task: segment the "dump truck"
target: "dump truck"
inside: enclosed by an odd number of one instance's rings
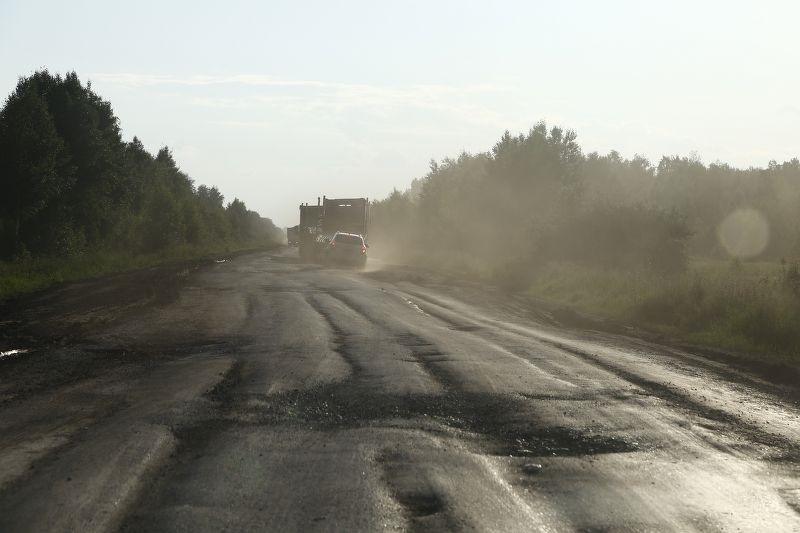
[[[301,259],[321,260],[322,252],[329,243],[334,234],[338,232],[350,233],[360,235],[367,241],[369,213],[369,202],[367,198],[346,198],[330,199],[324,196],[317,199],[317,205],[300,204],[300,222],[297,228],[297,240]]]

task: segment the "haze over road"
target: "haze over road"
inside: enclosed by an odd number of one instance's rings
[[[544,313],[534,313],[493,290],[448,281],[413,269],[388,267],[366,272],[301,263],[294,252],[280,249],[186,270],[159,269],[63,286],[9,311],[3,322],[32,352],[0,359],[0,529],[4,531],[373,531],[377,530],[594,531],[800,531],[800,405],[797,384],[775,385],[716,361],[631,338],[561,328]]]

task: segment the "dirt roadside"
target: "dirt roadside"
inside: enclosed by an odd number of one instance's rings
[[[0,359],[0,405],[31,396],[41,391],[101,375],[115,368],[141,366],[154,357],[149,351],[98,346],[86,340],[97,329],[119,321],[131,320],[157,306],[163,306],[173,301],[194,272],[212,263],[215,259],[206,258],[148,268],[61,284],[0,303],[0,352],[9,354]]]

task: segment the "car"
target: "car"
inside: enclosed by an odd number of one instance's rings
[[[365,265],[367,258],[367,253],[368,245],[364,240],[362,235],[342,232],[336,232],[330,240],[325,248],[324,255],[326,262],[344,264],[353,264],[361,266]]]

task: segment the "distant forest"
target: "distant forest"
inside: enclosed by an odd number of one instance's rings
[[[74,72],[63,77],[51,74],[45,70],[20,80],[0,112],[0,259],[9,260],[22,257],[67,256],[95,250],[124,250],[143,253],[157,252],[178,244],[233,243],[262,240],[280,240],[281,230],[237,199],[225,205],[223,196],[216,187],[195,186],[189,176],[180,170],[168,147],[161,148],[155,156],[147,152],[138,138],[123,142],[118,121],[110,104],[92,91],[90,84],[83,86]]]
[[[526,283],[528,275],[547,262],[560,261],[618,271],[648,271],[661,274],[680,273],[686,268],[688,256],[721,259],[753,259],[796,261],[800,254],[800,161],[770,162],[766,168],[737,169],[723,163],[705,164],[695,157],[664,156],[656,165],[639,155],[627,160],[616,152],[583,154],[574,132],[538,123],[527,134],[511,135],[507,131],[489,152],[475,154],[463,153],[454,159],[431,163],[430,172],[404,192],[397,191],[372,206],[374,243],[389,242],[405,256],[416,251],[433,261],[476,263],[510,282]],[[734,228],[732,239],[758,238],[759,225],[768,230],[768,240],[750,256],[733,254],[720,243],[720,226],[729,215],[739,212],[741,225]]]

